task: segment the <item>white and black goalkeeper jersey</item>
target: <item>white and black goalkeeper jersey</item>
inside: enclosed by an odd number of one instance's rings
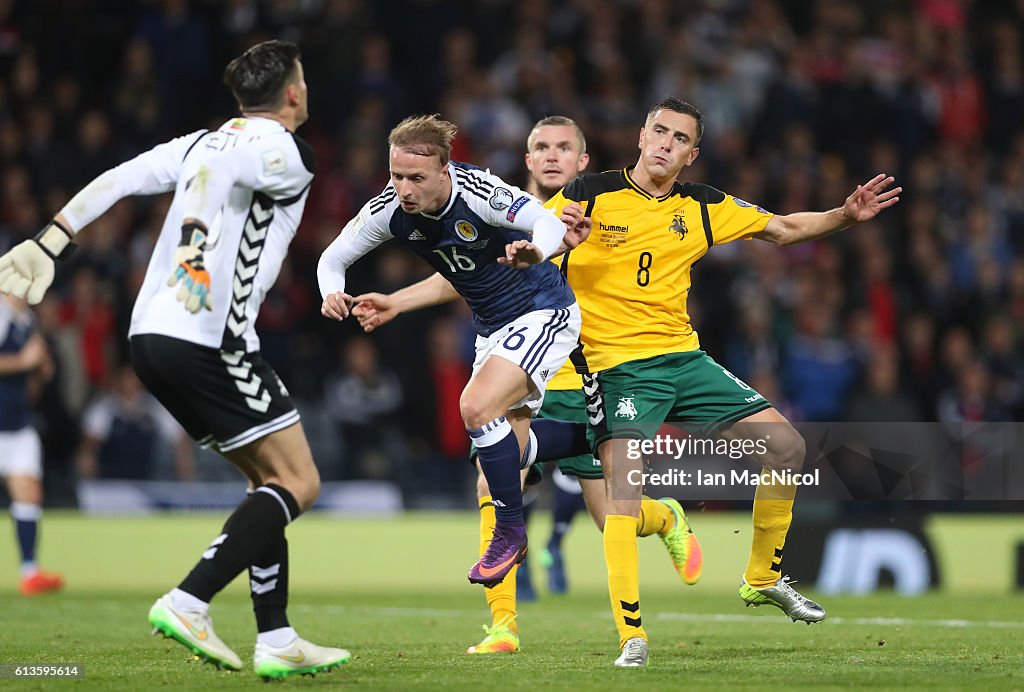
[[[152,194],[174,190],[174,197],[152,255],[132,314],[129,335],[160,334],[219,349],[257,351],[260,345],[254,327],[260,305],[275,280],[300,221],[315,170],[314,157],[310,146],[275,120],[260,118],[235,118],[214,131],[198,131],[160,145],[104,174],[71,200],[63,212],[74,229],[80,229],[122,197],[133,194]],[[204,256],[205,267],[210,274],[212,309],[190,314],[176,298],[180,286],[166,283],[175,267],[175,253],[180,243],[182,219],[191,216],[203,221],[209,229]]]

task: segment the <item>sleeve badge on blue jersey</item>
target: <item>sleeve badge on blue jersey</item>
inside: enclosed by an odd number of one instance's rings
[[[497,211],[501,211],[508,208],[512,204],[513,198],[511,191],[503,187],[496,187],[487,201],[490,207]]]
[[[464,241],[471,242],[478,238],[478,231],[469,221],[461,220],[455,224],[455,229],[458,236]]]
[[[521,196],[513,203],[506,214],[506,218],[508,222],[513,222],[519,210],[529,202],[530,198],[526,196]]]

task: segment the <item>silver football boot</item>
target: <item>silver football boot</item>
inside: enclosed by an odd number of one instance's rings
[[[825,610],[818,604],[804,596],[790,586],[791,580],[788,576],[783,576],[774,585],[758,589],[750,586],[744,578],[738,593],[747,606],[773,605],[779,608],[794,621],[803,621],[809,624],[824,620],[826,616]]]
[[[648,641],[640,637],[633,637],[626,641],[621,654],[616,660],[614,664],[618,667],[643,667],[647,666],[649,653]]]

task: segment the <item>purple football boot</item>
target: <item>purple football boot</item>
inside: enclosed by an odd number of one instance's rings
[[[525,525],[497,521],[492,539],[484,554],[468,573],[468,578],[471,583],[477,583],[489,588],[499,584],[513,567],[523,561],[527,551],[527,539]]]

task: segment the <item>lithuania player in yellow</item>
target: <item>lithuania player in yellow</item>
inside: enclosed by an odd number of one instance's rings
[[[539,120],[528,137],[525,161],[530,173],[526,190],[546,203],[566,184],[585,169],[589,159],[583,133],[573,120],[558,115]],[[701,547],[686,520],[684,511],[677,501],[671,498],[656,500],[644,497],[641,504],[637,536],[659,535],[666,547],[676,569],[685,583],[694,585],[700,577],[702,565]],[[499,584],[485,591],[492,618],[491,626],[484,628],[487,634],[481,642],[466,649],[470,655],[519,651],[516,597],[516,578],[519,565]],[[586,413],[581,378],[570,361],[548,383],[544,402],[538,414],[540,418],[586,422]],[[602,468],[592,454],[586,454],[557,461],[562,474],[579,479],[585,503],[599,530],[603,529],[607,512]],[[493,533],[495,516],[485,477],[479,472],[477,489],[480,512],[480,552],[485,551]]]
[[[555,210],[576,201],[594,221],[590,238],[563,258],[563,268],[582,309],[581,356],[576,365],[583,375],[591,429],[604,469],[607,515],[603,532],[612,610],[620,638],[618,666],[646,666],[648,655],[647,633],[642,628],[638,577],[637,526],[641,512],[641,487],[628,483],[629,471],[640,469],[642,461],[628,458],[630,440],[652,436],[664,420],[679,421],[701,430],[714,427],[728,439],[765,440],[766,452],[757,457],[765,469],[798,471],[804,463],[805,445],[797,430],[759,394],[703,353],[685,307],[692,265],[715,245],[751,237],[782,246],[818,239],[854,223],[866,221],[897,202],[901,187],[886,191],[894,179],[882,174],[857,187],[842,206],[825,212],[804,212],[778,216],[703,184],[676,182],[681,171],[698,157],[704,117],[696,107],[672,97],[653,106],[639,135],[640,156],[635,166],[623,170],[584,175],[568,184],[550,203]],[[739,594],[748,605],[774,604],[795,620],[815,623],[825,618],[825,609],[795,591],[781,573],[781,555],[792,516],[795,484],[758,485],[753,506],[754,539]],[[524,240],[508,247],[507,256],[514,257]]]

